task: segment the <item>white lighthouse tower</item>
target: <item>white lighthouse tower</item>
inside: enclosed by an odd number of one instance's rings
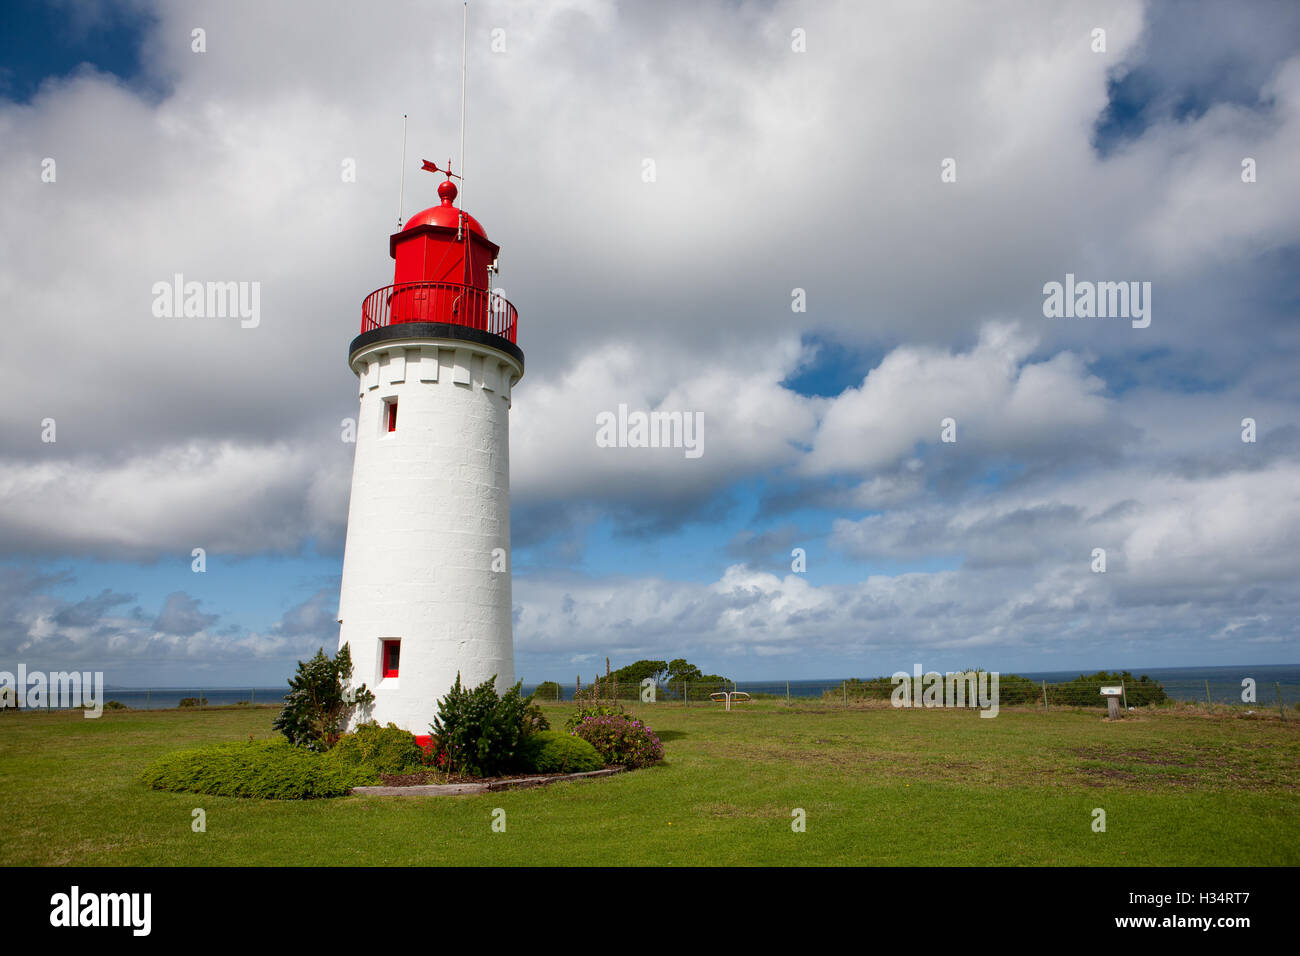
[[[350,645],[354,685],[365,683],[376,695],[372,710],[353,718],[392,722],[424,739],[439,700],[459,676],[470,687],[496,675],[499,691],[514,683],[511,597],[508,421],[512,388],[523,374],[524,356],[516,344],[516,309],[488,286],[499,251],[476,220],[454,206],[458,190],[450,173],[426,162],[423,168],[447,174],[438,189],[440,204],[416,214],[390,240],[390,255],[396,260],[394,284],[372,292],[362,305],[361,333],[349,344],[349,365],[358,378],[360,403],[340,600],[340,646]]]

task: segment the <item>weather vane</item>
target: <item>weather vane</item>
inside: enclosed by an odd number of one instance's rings
[[[447,169],[441,169],[434,163],[427,160],[422,160],[422,171],[426,171],[442,173],[449,178],[464,178],[459,175],[451,172],[451,159],[447,160]]]

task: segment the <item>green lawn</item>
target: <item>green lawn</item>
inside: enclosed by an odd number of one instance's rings
[[[0,862],[7,865],[676,864],[1296,865],[1300,855],[1300,721],[1225,719],[1174,713],[1145,714],[1112,725],[1093,712],[1003,710],[996,719],[980,719],[974,711],[902,710],[761,701],[727,713],[707,705],[645,704],[635,708],[663,737],[668,759],[661,766],[604,779],[481,796],[366,798],[281,802],[153,792],[137,781],[138,772],[157,754],[197,744],[270,736],[273,709],[107,713],[96,721],[71,713],[0,714]],[[207,833],[191,832],[191,810],[206,810]],[[791,832],[792,808],[806,810],[807,832]],[[493,809],[506,810],[506,833],[492,832]],[[1106,833],[1092,832],[1093,808],[1106,812]],[[565,705],[545,705],[557,727],[569,710]]]

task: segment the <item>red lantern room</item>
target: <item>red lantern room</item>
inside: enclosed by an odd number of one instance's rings
[[[421,282],[446,282],[463,284],[482,291],[488,289],[488,267],[497,257],[500,248],[489,241],[480,223],[454,206],[459,189],[448,179],[437,187],[441,204],[422,211],[408,220],[402,231],[390,237],[390,254],[396,261],[394,283]]]
[[[394,285],[373,292],[363,303],[362,333],[385,326],[412,322],[448,324],[489,332],[515,343],[516,315],[513,306],[489,288],[489,272],[499,253],[499,247],[488,239],[481,224],[454,204],[459,190],[451,180],[452,174],[425,160],[424,170],[443,172],[448,178],[437,187],[440,203],[411,217],[399,233],[390,236],[390,254],[395,260]]]

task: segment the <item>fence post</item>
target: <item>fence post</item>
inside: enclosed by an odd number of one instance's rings
[[[844,706],[847,707],[847,682],[843,680],[842,684],[843,694]]]
[[[1046,684],[1045,679],[1042,682],[1042,690],[1045,712],[1049,710]]]
[[[1213,710],[1208,679],[1206,679],[1205,684],[1207,707],[1210,713],[1212,714]]]
[[[1279,709],[1281,720],[1286,721],[1285,710],[1285,706],[1280,684],[1280,682],[1275,682],[1275,687],[1277,691],[1279,703]]]
[[[683,680],[683,698],[684,706],[688,706],[689,702],[689,681]]]
[[[1121,678],[1121,687],[1122,691],[1124,708],[1125,712],[1129,709],[1127,704],[1126,687],[1126,682]]]
[[[146,689],[146,710],[150,710],[150,693],[151,693],[150,689]]]
[[[250,688],[250,709],[255,705],[255,688]]]
[[[789,683],[788,679],[786,683],[787,685],[787,694],[786,692],[787,704],[791,703],[790,702],[790,690]]]

